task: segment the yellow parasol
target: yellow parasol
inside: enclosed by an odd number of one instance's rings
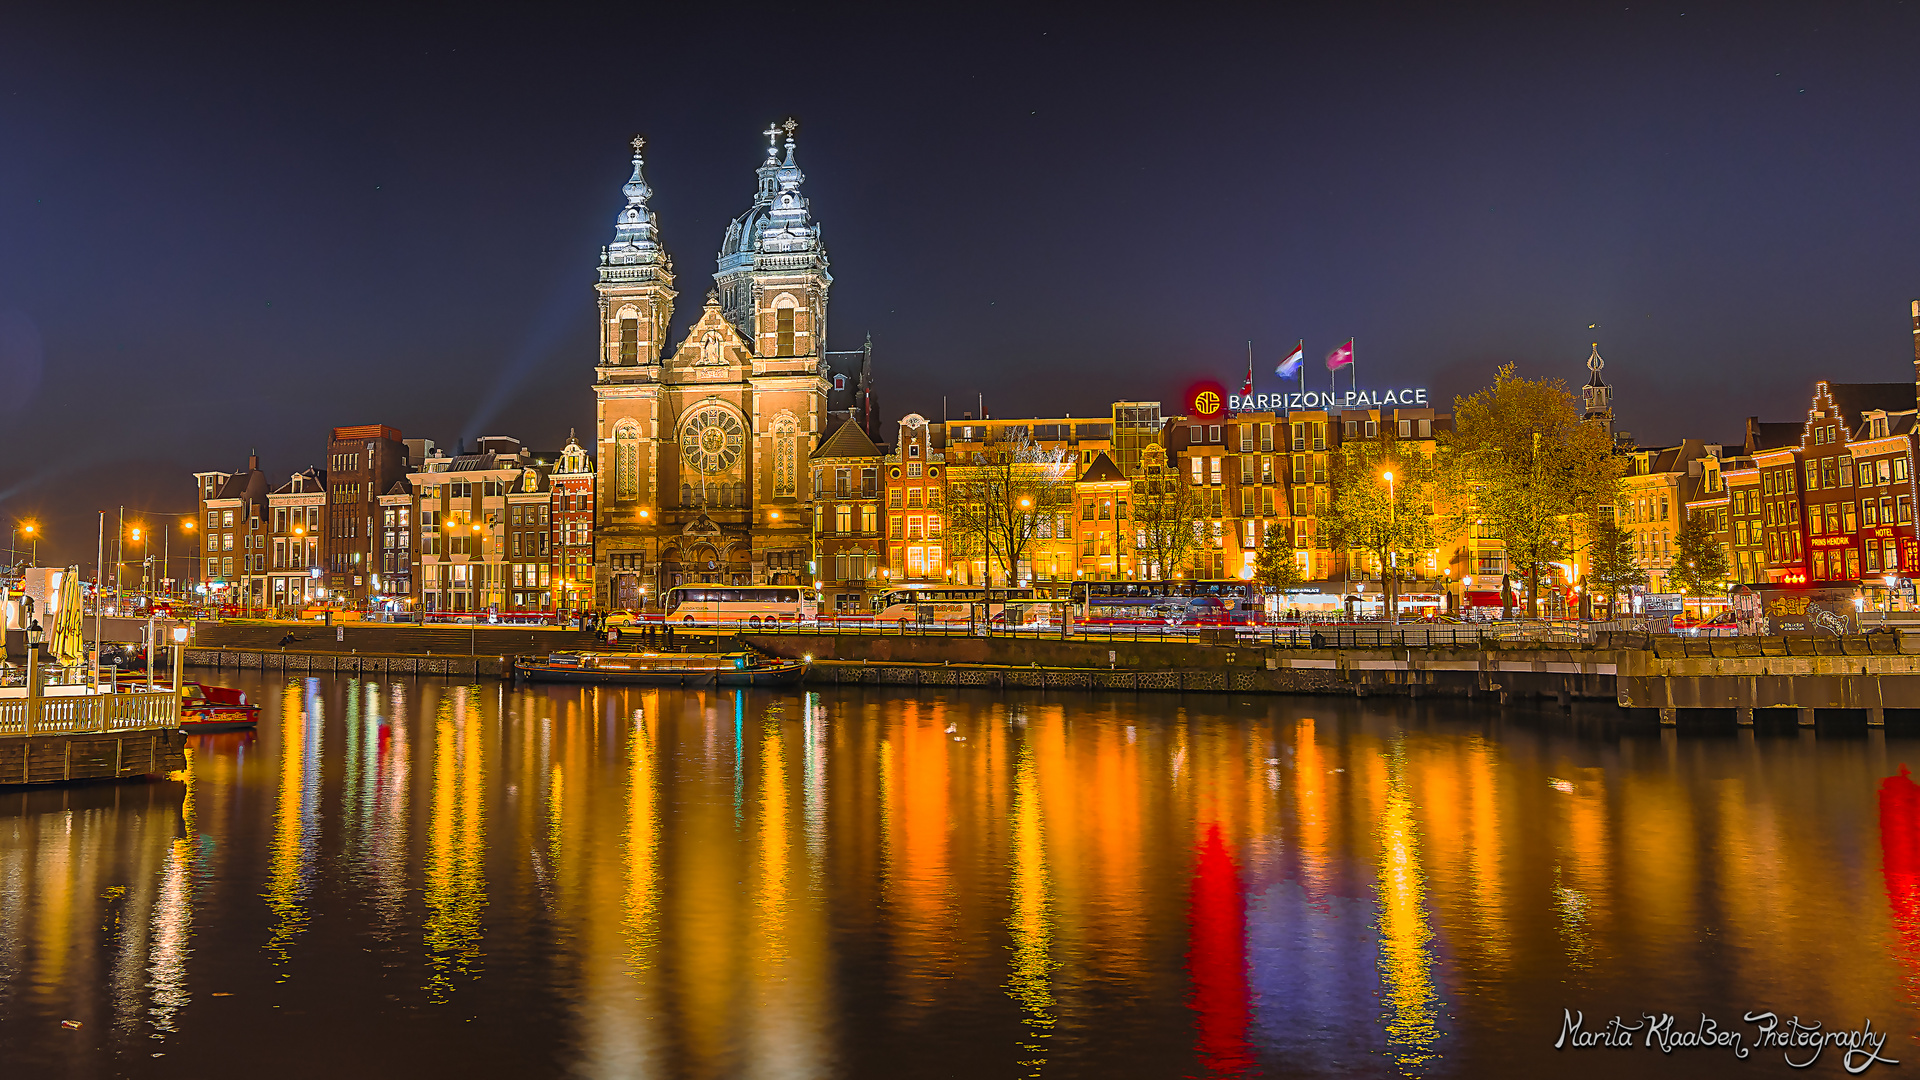
[[[85,648],[82,636],[82,594],[79,567],[69,567],[63,575],[59,593],[59,599],[48,640],[51,655],[60,665],[77,664],[85,658]]]

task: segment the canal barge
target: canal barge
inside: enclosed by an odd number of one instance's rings
[[[516,671],[528,681],[600,685],[767,686],[793,685],[803,680],[810,665],[804,661],[767,660],[752,652],[710,654],[562,652],[539,658],[521,657],[516,663]]]

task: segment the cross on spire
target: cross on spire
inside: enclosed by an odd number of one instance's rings
[[[775,145],[778,137],[780,133],[780,129],[776,126],[770,123],[769,128],[761,133],[769,138],[770,151]]]
[[[645,139],[643,135],[635,134],[630,141],[630,145],[636,155],[640,154],[645,144]]]
[[[790,117],[781,126],[790,140],[797,129],[798,125],[796,121]]]

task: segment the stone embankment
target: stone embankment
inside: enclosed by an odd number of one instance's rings
[[[1820,717],[1857,717],[1877,725],[1891,717],[1920,719],[1920,636],[1877,634],[1843,638],[1758,638],[1690,639],[1627,634],[1601,635],[1600,647],[1485,641],[1475,644],[1317,649],[1217,638],[1213,640],[744,632],[675,635],[675,646],[722,650],[749,646],[774,657],[814,659],[811,682],[879,685],[1429,697],[1492,699],[1607,700],[1672,724],[1683,715],[1724,716],[1749,724],[1757,710],[1787,710],[1802,725]],[[294,673],[317,672],[505,676],[515,656],[607,647],[602,633],[519,627],[308,626],[207,624],[196,628],[187,663]],[[639,643],[640,635],[628,630],[626,644]]]

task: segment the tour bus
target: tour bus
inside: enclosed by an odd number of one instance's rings
[[[817,613],[817,600],[812,590],[796,586],[752,585],[689,584],[671,587],[665,596],[665,620],[685,624],[742,624],[752,627],[782,623],[813,622]]]
[[[1016,625],[1032,621],[1033,612],[1031,603],[1035,598],[1032,588],[993,588],[941,585],[895,590],[875,598],[875,622],[881,626],[894,625],[904,630],[912,626],[966,624],[982,619],[1003,622],[1009,617],[1007,607],[1013,605],[1012,619]]]
[[[1172,581],[1099,581],[1075,583],[1074,598],[1081,617],[1086,620],[1217,622],[1244,623],[1263,621],[1262,592],[1257,585],[1238,579],[1185,579]]]

